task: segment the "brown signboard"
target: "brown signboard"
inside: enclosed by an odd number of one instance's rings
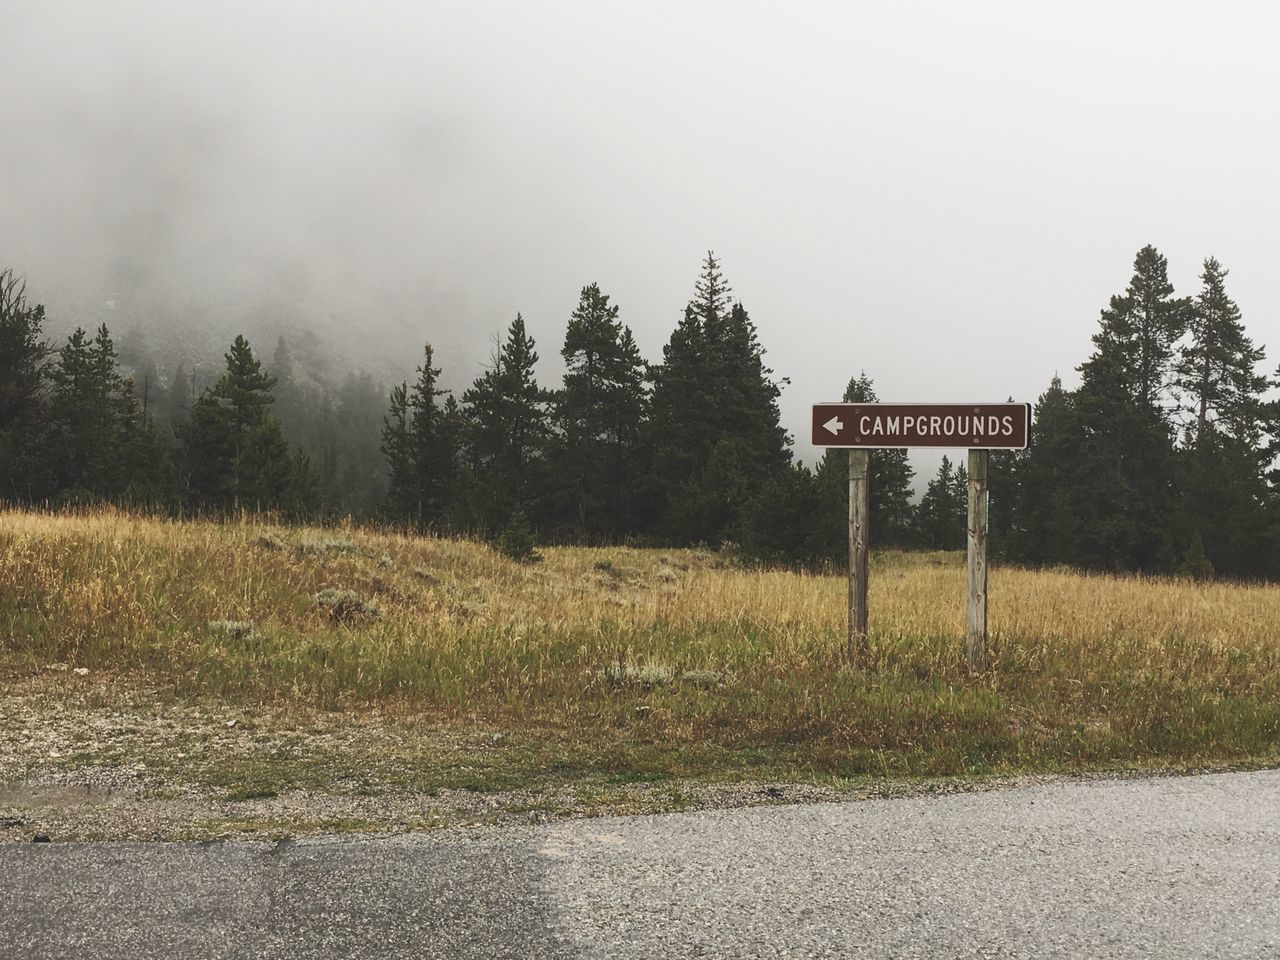
[[[1022,449],[1028,445],[1031,405],[1016,403],[977,404],[938,404],[830,403],[813,405],[812,443],[817,446],[860,448],[901,448],[932,447],[982,449]]]

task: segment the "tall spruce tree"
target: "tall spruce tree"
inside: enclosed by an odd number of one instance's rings
[[[963,466],[954,467],[949,457],[944,455],[936,475],[929,481],[916,512],[918,542],[927,549],[944,550],[957,550],[965,547],[967,520],[967,472]]]
[[[523,317],[518,313],[498,354],[490,366],[463,395],[466,417],[466,451],[474,484],[469,492],[471,521],[492,535],[504,528],[518,507],[532,523],[539,524],[544,514],[541,501],[546,492],[544,467],[547,447],[551,435],[550,394],[536,383],[534,368],[538,358],[533,339],[528,335]]]
[[[314,508],[317,499],[309,462],[301,452],[292,450],[270,409],[276,380],[265,372],[244,336],[237,336],[225,357],[226,369],[216,384],[195,401],[182,434],[182,473],[189,501],[194,507],[221,510],[233,508],[280,509],[295,514]]]
[[[51,390],[48,430],[48,450],[54,490],[80,499],[86,497],[108,497],[117,492],[118,453],[116,446],[119,424],[122,381],[116,366],[115,350],[107,329],[104,325],[91,340],[80,327],[73,332],[59,352],[57,362],[50,371]]]
[[[48,492],[73,501],[98,499],[125,500],[135,503],[157,503],[166,483],[166,460],[150,425],[146,422],[133,379],[121,377],[114,342],[104,324],[91,340],[81,328],[72,333],[49,372],[50,395],[44,447],[49,471]]]
[[[1213,257],[1204,260],[1203,285],[1190,314],[1189,339],[1179,352],[1174,368],[1176,385],[1189,405],[1187,409],[1193,418],[1193,443],[1198,444],[1210,428],[1257,445],[1263,396],[1269,386],[1266,377],[1256,371],[1265,358],[1265,349],[1255,346],[1244,330],[1239,307],[1226,293],[1225,284],[1228,271]]]
[[[654,531],[669,541],[716,543],[741,536],[741,520],[753,496],[788,467],[791,460],[788,437],[781,426],[778,405],[780,385],[764,362],[755,327],[743,305],[731,302],[717,259],[709,252],[692,299],[664,350],[663,363],[653,370],[654,386],[647,444],[652,456],[647,489]]]
[[[434,356],[431,344],[424,346],[424,362],[418,369],[419,377],[409,395],[411,437],[419,502],[418,513],[420,523],[433,527],[443,527],[453,492],[458,452],[455,431],[447,420],[448,412],[444,403],[439,402],[439,397],[448,397],[450,392],[437,386],[441,370],[433,366]]]
[[[1076,415],[1074,395],[1063,388],[1061,378],[1056,373],[1034,407],[1028,449],[1018,452],[1012,478],[1015,483],[1005,498],[1011,501],[1005,553],[1014,562],[1033,564],[1068,564],[1077,562],[1079,530],[1075,499],[1077,485],[1086,479],[1079,476],[1077,458],[1081,443],[1080,426]]]
[[[1080,426],[1076,513],[1079,523],[1075,560],[1084,566],[1122,570],[1167,570],[1175,557],[1170,518],[1177,512],[1170,388],[1174,344],[1186,329],[1188,301],[1174,298],[1165,258],[1149,245],[1138,253],[1129,287],[1102,312],[1099,329],[1093,336],[1094,352],[1080,368],[1082,382],[1074,403]]]
[[[582,289],[578,306],[571,314],[561,352],[566,368],[562,388],[556,396],[556,419],[560,432],[556,469],[573,502],[569,510],[573,532],[595,538],[615,538],[633,529],[632,494],[635,454],[646,406],[645,367],[631,333],[618,319],[618,309],[595,283]]]
[[[459,438],[448,403],[441,403],[437,399],[450,393],[437,386],[441,370],[434,366],[434,352],[430,344],[425,344],[423,363],[417,369],[418,377],[411,389],[405,382],[393,389],[382,432],[382,452],[387,461],[389,480],[388,493],[392,511],[398,519],[420,528],[441,528],[447,525],[456,476]]]
[[[46,408],[46,374],[52,350],[43,335],[44,307],[27,301],[24,282],[9,269],[0,270],[0,499],[37,500],[45,492],[49,482],[44,468],[45,458],[41,439]]]
[[[1133,275],[1124,293],[1112,297],[1108,308],[1103,310],[1099,334],[1094,337],[1095,344],[1106,345],[1115,352],[1129,391],[1140,405],[1154,410],[1164,406],[1170,382],[1175,346],[1186,331],[1193,311],[1190,299],[1173,297],[1174,289],[1168,278],[1167,259],[1152,246],[1147,244],[1135,257]]]
[[[1180,456],[1179,480],[1183,496],[1183,527],[1179,536],[1184,565],[1200,566],[1202,556],[1217,573],[1232,576],[1264,576],[1275,572],[1275,523],[1268,508],[1271,495],[1264,477],[1270,458],[1265,445],[1268,379],[1256,372],[1266,353],[1245,334],[1238,305],[1225,292],[1227,272],[1215,258],[1205,260],[1201,289],[1192,314],[1188,341],[1183,345],[1175,365],[1177,384],[1188,414],[1187,443]]]
[[[416,474],[410,428],[407,381],[392,387],[389,400],[389,408],[382,422],[380,449],[387,465],[388,504],[391,515],[397,522],[410,523],[415,516],[417,503]]]

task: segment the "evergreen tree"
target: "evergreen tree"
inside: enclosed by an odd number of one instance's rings
[[[334,411],[336,467],[335,489],[337,498],[328,505],[362,518],[372,518],[383,512],[387,502],[387,477],[379,451],[379,429],[386,403],[386,391],[369,373],[349,373],[338,387]]]
[[[645,367],[631,333],[618,319],[618,309],[595,283],[583,288],[578,306],[570,317],[562,353],[566,367],[562,389],[556,397],[556,417],[561,433],[557,457],[559,473],[572,496],[573,529],[580,535],[615,537],[631,529],[632,490],[635,452],[646,404]]]
[[[1257,367],[1265,358],[1265,350],[1254,345],[1244,331],[1239,306],[1226,294],[1225,281],[1228,273],[1214,257],[1204,260],[1203,287],[1190,314],[1189,340],[1180,351],[1175,368],[1177,386],[1189,403],[1189,411],[1194,417],[1193,442],[1198,445],[1211,425],[1218,431],[1256,445],[1258,441],[1263,395],[1268,386],[1267,379],[1257,373]]]
[[[542,468],[551,433],[548,392],[536,384],[534,369],[537,359],[534,341],[528,336],[522,316],[518,314],[508,330],[508,336],[491,365],[463,395],[467,424],[466,447],[475,484],[470,492],[472,521],[491,534],[503,529],[518,506],[531,521],[541,513],[539,501],[544,492]]]
[[[448,391],[437,387],[440,369],[433,366],[433,349],[428,343],[424,349],[424,362],[418,369],[419,378],[409,396],[411,438],[416,475],[419,523],[434,527],[443,525],[453,491],[457,455],[456,440],[446,422],[447,411],[437,398],[448,395]]]
[[[286,339],[282,336],[277,339],[270,366],[270,377],[274,382],[272,392],[272,411],[285,433],[298,443],[313,449],[311,441],[316,439],[307,428],[307,421],[315,406],[310,404],[299,381],[293,358]]]
[[[193,404],[182,438],[184,475],[190,500],[195,506],[223,510],[237,506],[302,512],[315,506],[314,484],[306,457],[292,452],[277,420],[270,414],[275,379],[264,372],[244,336],[237,336],[225,358],[226,368],[219,381]]]
[[[781,386],[765,363],[754,325],[740,302],[729,306],[729,290],[720,273],[719,261],[709,252],[693,298],[664,350],[663,363],[653,371],[654,386],[647,444],[651,457],[646,497],[656,533],[669,541],[715,543],[740,536],[742,516],[753,496],[784,471],[790,463],[789,439],[781,426],[778,405]]]
[[[159,440],[154,427],[147,420],[146,413],[132,378],[123,380],[117,404],[118,412],[116,446],[120,477],[113,496],[132,506],[157,506],[163,503],[172,484],[171,463],[167,452]]]
[[[1092,356],[1080,367],[1082,382],[1074,403],[1081,431],[1076,465],[1081,479],[1088,478],[1087,496],[1082,490],[1077,505],[1079,528],[1075,560],[1085,566],[1122,570],[1168,570],[1174,554],[1169,518],[1176,514],[1172,425],[1166,397],[1172,367],[1172,346],[1187,326],[1187,301],[1173,299],[1164,257],[1148,246],[1137,254],[1134,275],[1124,295],[1112,298],[1109,309],[1103,310]]]
[[[1208,568],[1229,576],[1261,576],[1274,571],[1274,531],[1268,508],[1270,493],[1264,475],[1270,459],[1264,443],[1267,379],[1255,370],[1266,354],[1245,335],[1239,308],[1224,290],[1227,272],[1214,257],[1204,261],[1203,284],[1192,315],[1189,339],[1180,352],[1176,366],[1177,383],[1192,418],[1187,430],[1189,443],[1181,453],[1180,485],[1183,493],[1183,529],[1180,536],[1184,567]]]
[[[764,564],[812,567],[846,555],[839,550],[833,558],[832,531],[841,532],[848,528],[842,516],[831,522],[829,504],[817,477],[803,464],[796,463],[769,478],[764,485],[748,502],[741,525],[740,546],[744,557]]]
[[[917,529],[920,544],[927,549],[944,550],[965,549],[966,539],[968,502],[967,471],[963,466],[954,467],[948,457],[944,455],[936,475],[929,482],[917,510]]]
[[[261,362],[256,359],[248,342],[243,336],[237,336],[225,357],[226,371],[210,391],[211,396],[222,403],[229,411],[233,424],[240,429],[247,429],[255,425],[265,417],[274,401],[273,391],[277,383],[276,379],[263,370]]]
[[[1064,389],[1060,378],[1055,374],[1048,389],[1040,396],[1034,408],[1028,449],[1018,453],[1013,474],[1014,484],[1008,495],[1011,515],[1006,545],[1009,558],[1019,563],[1042,564],[1067,564],[1075,562],[1078,554],[1079,526],[1076,511],[1077,486],[1086,479],[1079,476],[1077,458],[1081,440],[1074,395]]]
[[[44,307],[27,302],[24,284],[11,270],[0,270],[0,498],[38,499],[48,482],[44,469],[44,452],[39,441],[45,414],[45,380],[51,349],[43,335]]]
[[[1097,347],[1114,355],[1125,388],[1139,405],[1153,411],[1161,408],[1169,386],[1175,345],[1185,332],[1192,313],[1191,303],[1187,298],[1173,298],[1174,289],[1168,278],[1166,258],[1151,245],[1142,248],[1135,257],[1133,275],[1124,294],[1112,297],[1108,308],[1102,311],[1100,331],[1093,337]]]
[[[106,327],[102,325],[92,340],[78,327],[59,352],[57,362],[50,371],[51,390],[48,429],[48,449],[54,491],[68,493],[76,499],[110,496],[118,491],[118,452],[115,444],[120,426],[122,380],[116,368],[115,349]]]
[[[408,398],[408,386],[405,381],[392,388],[388,411],[384,418],[381,433],[381,451],[387,463],[389,507],[393,517],[401,522],[409,522],[415,515],[417,496],[415,480],[416,474],[409,423]]]
[[[387,461],[389,480],[389,497],[393,513],[402,521],[421,527],[440,527],[446,524],[456,477],[459,438],[452,406],[438,402],[439,397],[448,395],[448,391],[436,387],[441,370],[433,366],[434,358],[431,344],[424,347],[424,363],[417,368],[418,378],[411,389],[405,382],[393,389],[388,414],[384,419],[382,435],[382,452]]]

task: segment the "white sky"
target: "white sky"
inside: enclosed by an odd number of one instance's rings
[[[19,269],[57,322],[163,322],[231,329],[264,312],[326,330],[360,329],[348,355],[396,378],[409,374],[422,340],[431,339],[453,385],[468,383],[517,309],[538,338],[545,379],[558,383],[562,329],[584,283],[600,282],[653,361],[688,301],[703,252],[712,247],[757,324],[772,367],[789,379],[783,415],[805,460],[809,404],[838,398],[848,377],[865,368],[887,401],[1034,400],[1057,369],[1072,386],[1102,305],[1127,282],[1134,252],[1151,242],[1168,256],[1179,292],[1194,293],[1201,260],[1212,253],[1232,270],[1229,286],[1256,341],[1275,346],[1279,361],[1280,167],[1278,17],[1265,4],[948,2],[836,3],[373,3],[7,0],[0,40],[0,264]]]

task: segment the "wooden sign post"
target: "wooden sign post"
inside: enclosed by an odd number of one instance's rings
[[[988,479],[989,451],[984,449],[968,451],[967,604],[966,658],[969,668],[976,671],[985,669],[987,661],[987,557],[988,522]]]
[[[953,447],[968,448],[967,578],[966,660],[973,671],[984,670],[987,664],[987,601],[988,477],[990,449],[1023,449],[1029,444],[1030,406],[1026,404],[932,404],[833,403],[813,405],[811,442],[816,446],[848,448],[849,452],[849,549],[848,652],[853,661],[867,663],[869,551],[869,450],[878,448]]]
[[[865,662],[867,653],[869,556],[869,467],[870,451],[863,449],[852,449],[848,451],[849,465],[849,536],[848,653],[853,662]]]

